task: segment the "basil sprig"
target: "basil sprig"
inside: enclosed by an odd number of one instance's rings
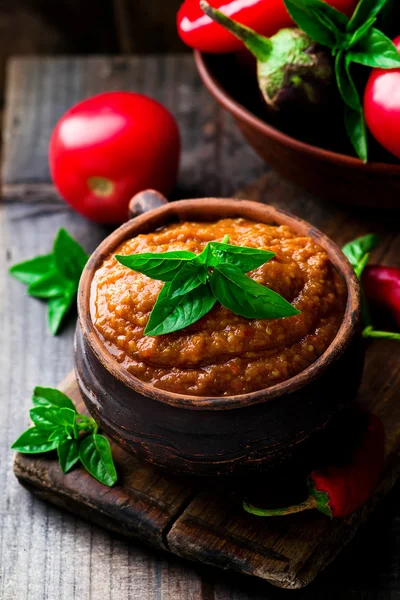
[[[52,253],[39,256],[12,266],[9,271],[11,275],[28,286],[27,291],[28,295],[48,301],[48,324],[53,335],[57,334],[63,319],[74,303],[76,297],[80,276],[89,257],[81,246],[70,235],[65,229],[61,228],[58,233],[54,242]]]
[[[78,414],[73,402],[64,394],[56,389],[50,388],[36,387],[32,399],[33,407],[30,411],[30,416],[34,425],[23,433],[13,444],[11,448],[21,453],[34,454],[57,450],[60,467],[65,474],[79,461],[89,473],[104,485],[111,486],[117,482],[117,475],[108,439],[98,433],[98,427],[94,419]]]
[[[367,66],[389,69],[400,67],[400,54],[390,39],[374,26],[379,12],[383,9],[388,0],[360,0],[351,19],[321,0],[284,0],[285,6],[297,25],[311,37],[314,41],[330,48],[335,60],[335,71],[338,88],[345,105],[344,116],[346,131],[358,156],[363,162],[367,162],[368,157],[367,140],[367,132],[360,95],[350,72],[351,63],[356,63]]]
[[[371,252],[379,245],[380,239],[377,234],[368,234],[352,241],[343,246],[342,250],[345,255],[354,269],[357,276],[360,280],[363,272],[369,260]],[[362,314],[363,338],[388,339],[400,341],[400,333],[376,330],[371,321],[371,317],[368,305],[362,289]]]
[[[245,274],[267,262],[276,255],[272,252],[248,247],[235,246],[227,243],[229,239],[226,235],[222,242],[213,241],[208,243],[200,255],[187,251],[178,251],[159,253],[145,253],[125,256],[117,255],[116,259],[123,265],[150,277],[165,282],[154,306],[144,332],[145,336],[158,336],[182,329],[196,322],[211,310],[217,301],[234,313],[248,318],[273,319],[296,315],[300,312],[277,293],[249,278]]]

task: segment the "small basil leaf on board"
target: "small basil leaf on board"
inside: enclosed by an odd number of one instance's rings
[[[32,427],[24,432],[12,445],[11,449],[15,450],[22,453],[28,453],[32,454],[52,451],[59,445],[57,440],[48,441],[49,431],[39,429],[35,427]]]
[[[67,473],[80,459],[79,452],[78,441],[75,439],[71,439],[65,438],[58,441],[57,452],[60,466],[63,473]]]
[[[362,108],[358,110],[354,110],[347,105],[344,108],[345,126],[348,136],[355,150],[358,157],[365,163],[367,162],[368,158],[367,135],[365,120]]]
[[[53,431],[56,427],[64,426],[64,419],[60,409],[48,407],[40,406],[41,407],[36,407],[30,410],[30,417],[33,422],[38,429],[47,430]]]
[[[68,312],[73,304],[76,297],[76,290],[70,289],[65,291],[63,296],[50,299],[48,303],[48,323],[50,330],[53,335],[57,334],[61,325],[61,322]]]
[[[45,274],[55,272],[55,266],[54,259],[52,254],[38,256],[34,258],[14,265],[9,269],[9,273],[18,280],[26,285],[30,285],[41,279]]]
[[[379,12],[380,12],[387,2],[387,0],[360,0],[347,26],[347,30],[353,32],[360,28],[368,21],[375,20]]]
[[[144,335],[149,336],[155,336],[162,335],[182,329],[196,322],[211,310],[215,304],[216,300],[207,284],[201,284],[200,286],[186,294],[172,299],[167,296],[158,298],[150,315],[150,318],[144,331]]]
[[[338,52],[335,61],[335,72],[338,88],[343,100],[344,100],[345,104],[355,111],[359,111],[361,108],[361,103],[359,94],[357,89],[351,76],[349,68],[350,66],[346,53],[342,50]]]
[[[210,284],[214,295],[223,306],[229,309],[236,314],[247,318],[270,319],[286,317],[300,314],[298,310],[277,293],[251,279],[245,275],[235,266],[226,264],[222,264],[215,267],[212,275],[210,278]]]
[[[34,406],[45,406],[57,408],[68,408],[76,412],[77,412],[75,406],[70,398],[57,389],[52,388],[48,388],[36,386],[33,394],[32,401]]]
[[[400,67],[400,54],[391,40],[385,36],[382,32],[377,29],[373,28],[360,40],[357,46],[357,50],[351,50],[348,54],[349,60],[356,63],[371,67],[386,68],[390,69]]]
[[[325,3],[318,0],[284,0],[284,3],[290,15],[298,26],[316,42],[331,48],[336,47],[347,26],[348,20],[346,16]]]
[[[104,436],[97,434],[92,434],[83,439],[79,445],[79,456],[83,465],[88,472],[99,481],[104,484],[111,487],[117,482],[117,474],[113,460],[110,446],[108,441]]]
[[[54,259],[58,272],[67,279],[73,282],[78,282],[88,259],[88,255],[79,244],[65,229],[61,228],[58,232],[53,248]]]
[[[123,265],[135,271],[142,273],[150,278],[165,281],[171,281],[175,276],[180,268],[184,265],[186,261],[196,258],[196,254],[188,251],[170,251],[172,252],[154,253],[145,253],[129,255],[116,255],[115,258]]]
[[[255,269],[272,259],[275,255],[275,253],[255,248],[235,246],[230,244],[226,244],[218,242],[211,242],[211,247],[212,253],[216,259],[216,264],[221,263],[232,264],[239,268],[242,272],[246,273]]]
[[[58,427],[52,431],[48,438],[48,441],[51,441],[55,440],[58,442],[62,439],[66,438],[70,439],[73,437],[66,431],[65,427]]]
[[[349,261],[353,266],[357,265],[366,253],[369,253],[376,249],[380,242],[380,237],[376,234],[372,233],[360,237],[344,245],[342,249],[343,252]]]
[[[52,298],[62,296],[64,292],[66,285],[65,279],[57,272],[50,272],[30,284],[27,290],[28,295],[39,298]]]

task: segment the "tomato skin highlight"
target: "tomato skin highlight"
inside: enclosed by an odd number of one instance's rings
[[[128,219],[128,203],[133,195],[147,188],[155,189],[166,195],[175,187],[178,172],[180,153],[180,138],[178,126],[170,113],[158,102],[142,95],[128,92],[111,92],[92,97],[72,107],[58,122],[52,134],[49,151],[50,170],[55,185],[62,196],[76,211],[95,222],[107,224],[120,224]]]
[[[364,95],[364,110],[366,122],[370,131],[377,141],[387,150],[399,159],[400,157],[400,68],[390,69],[380,69],[376,68],[372,70],[367,83]],[[396,47],[400,52],[400,36],[392,40]]]
[[[239,51],[243,49],[243,43],[217,23],[213,22],[200,8],[200,0],[185,0],[179,9],[177,15],[177,27],[180,38],[188,46],[203,52],[214,53],[226,53]],[[238,22],[252,28],[258,33],[270,37],[283,28],[293,26],[294,22],[289,15],[282,0],[210,0],[210,4]],[[329,4],[350,17],[353,12],[358,0],[325,0]]]

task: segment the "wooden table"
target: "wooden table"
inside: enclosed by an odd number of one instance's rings
[[[245,144],[230,119],[210,98],[199,82],[190,57],[164,56],[158,58],[34,59],[13,61],[9,67],[3,174],[4,193],[0,208],[0,328],[3,343],[0,355],[0,596],[1,600],[94,599],[226,600],[275,599],[292,594],[299,599],[400,599],[400,491],[398,486],[338,560],[306,589],[292,592],[279,590],[263,583],[210,570],[135,545],[35,499],[18,484],[12,473],[12,454],[10,445],[27,424],[31,392],[35,385],[55,386],[72,367],[73,316],[59,337],[53,338],[45,328],[45,306],[27,297],[23,286],[7,276],[6,269],[16,261],[48,251],[58,227],[65,226],[91,252],[108,230],[87,222],[68,209],[51,187],[47,164],[47,145],[51,129],[57,119],[70,105],[84,97],[108,89],[128,89],[148,93],[166,104],[177,116],[183,136],[183,160],[177,197],[229,195],[264,173],[263,194],[280,186],[279,179],[271,173]],[[327,210],[327,206],[288,186],[294,206],[298,200],[302,215],[314,222]],[[356,221],[361,215],[350,210],[344,217]]]

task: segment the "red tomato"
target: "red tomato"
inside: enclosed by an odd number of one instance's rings
[[[177,16],[177,26],[180,37],[187,45],[203,52],[216,53],[234,52],[243,49],[243,43],[221,26],[210,19],[200,8],[200,0],[185,0],[178,11]],[[233,19],[253,29],[259,33],[268,37],[273,35],[283,28],[295,25],[287,12],[283,0],[210,0],[210,4],[215,8],[218,8]],[[350,17],[353,12],[358,0],[325,0],[329,4]]]
[[[176,182],[180,152],[180,139],[178,127],[172,115],[159,103],[142,95],[126,92],[113,92],[98,95],[81,102],[69,110],[56,125],[50,141],[50,168],[53,180],[61,195],[77,212],[98,223],[122,223],[128,219],[128,202],[134,194],[146,188],[153,188],[167,195],[172,190]]]
[[[372,134],[382,146],[398,158],[400,158],[400,68],[386,70],[377,68],[372,70],[364,94],[364,107],[366,122]],[[400,36],[392,40],[400,52]]]

